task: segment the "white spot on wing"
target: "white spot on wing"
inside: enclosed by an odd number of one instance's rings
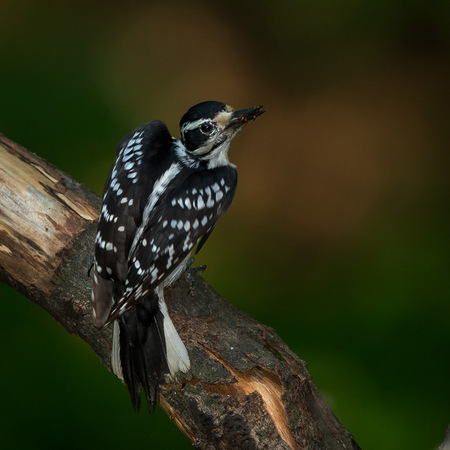
[[[192,249],[193,245],[194,245],[191,239],[191,236],[189,232],[186,236],[186,237],[183,244],[183,251],[189,250]]]
[[[200,194],[197,199],[197,209],[200,210],[204,208],[205,208],[205,204],[202,196]]]
[[[173,257],[175,253],[174,246],[172,243],[171,245],[167,247],[167,251],[169,254],[169,256],[166,267],[168,270],[172,264]]]

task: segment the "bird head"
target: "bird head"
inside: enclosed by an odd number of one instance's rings
[[[230,106],[220,102],[214,101],[207,101],[198,104],[192,107],[185,113],[180,122],[181,140],[188,154],[200,160],[211,161],[218,158],[227,157],[227,152],[230,144],[235,135],[250,121],[255,119],[264,112],[262,106],[258,106],[236,111]]]

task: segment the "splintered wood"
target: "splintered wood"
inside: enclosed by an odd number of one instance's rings
[[[0,135],[0,267],[8,268],[8,282],[22,291],[35,289],[48,296],[53,288],[52,279],[65,254],[70,251],[72,240],[98,217],[98,213],[87,201],[65,186],[63,175],[49,164]]]
[[[218,356],[203,346],[210,356],[220,362],[236,379],[238,382],[226,385],[230,392],[233,391],[235,396],[237,390],[241,390],[245,395],[249,395],[255,392],[260,395],[264,403],[264,407],[270,416],[280,436],[293,450],[296,446],[288,425],[288,420],[282,398],[283,392],[281,382],[271,373],[256,367],[244,372],[239,372]]]

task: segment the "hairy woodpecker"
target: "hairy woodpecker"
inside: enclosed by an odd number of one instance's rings
[[[160,121],[152,121],[134,130],[119,143],[115,160],[106,185],[95,243],[95,259],[92,272],[93,284],[92,294],[94,322],[99,328],[114,322],[113,333],[112,364],[113,372],[127,384],[135,411],[140,409],[141,388],[145,393],[148,407],[150,411],[158,400],[158,387],[167,373],[172,376],[178,371],[187,372],[191,366],[188,353],[170,318],[164,298],[164,288],[173,283],[184,271],[192,249],[197,245],[196,252],[200,250],[219,219],[231,204],[237,185],[236,167],[228,161],[228,150],[232,139],[248,122],[263,113],[260,106],[237,111],[221,102],[208,101],[196,105],[189,109],[180,121],[181,139],[171,137],[165,124]]]

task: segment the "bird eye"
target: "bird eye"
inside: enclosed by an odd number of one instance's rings
[[[207,122],[204,122],[200,127],[201,132],[205,134],[209,134],[213,128],[211,123]]]

